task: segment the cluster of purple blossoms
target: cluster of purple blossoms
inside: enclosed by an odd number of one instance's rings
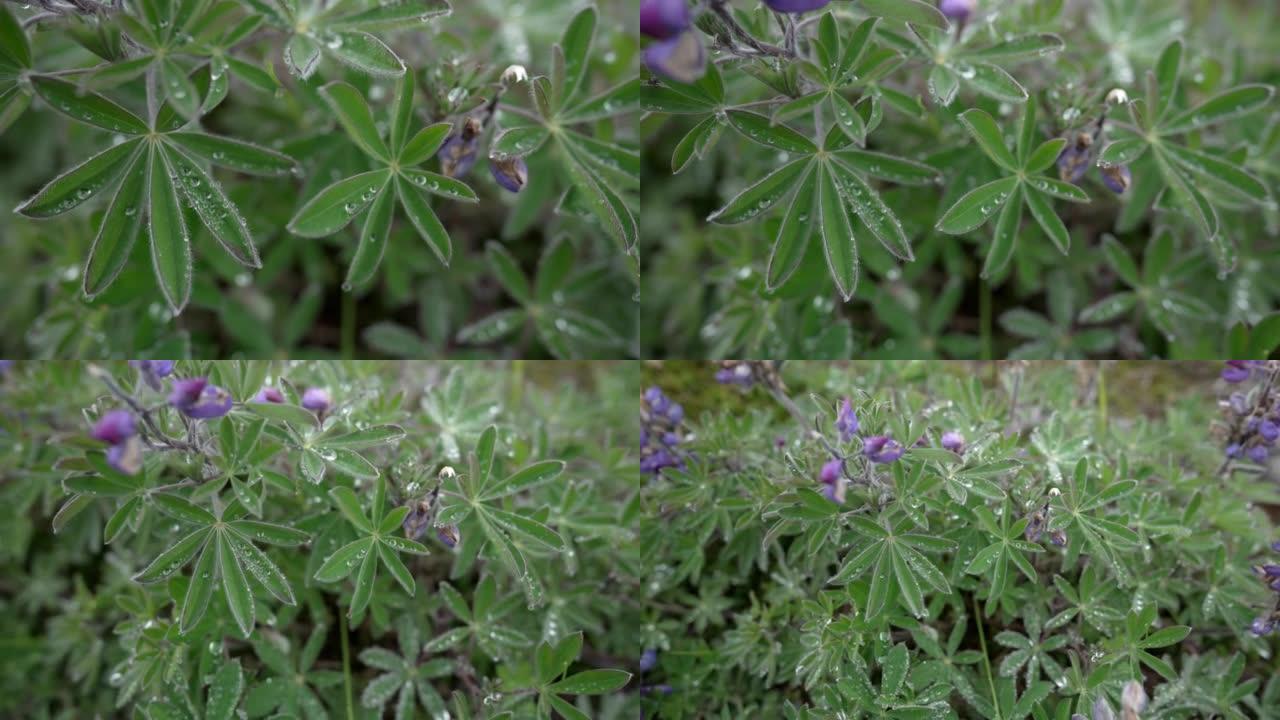
[[[233,403],[230,393],[220,387],[210,384],[205,376],[175,380],[168,399],[170,405],[186,416],[195,419],[211,419],[224,416],[231,410]]]
[[[168,360],[132,360],[128,363],[138,370],[142,378],[153,390],[160,391],[162,387],[162,380],[173,372],[176,361]]]
[[[856,435],[860,427],[858,419],[849,399],[847,397],[842,399],[840,407],[838,411],[835,426],[840,435],[841,441],[848,444]]]
[[[449,136],[437,152],[443,174],[452,178],[460,178],[466,176],[475,164],[485,121],[469,116],[464,120],[460,131]],[[489,164],[490,172],[499,185],[510,192],[519,193],[528,182],[528,167],[523,157],[491,155]]]
[[[1263,636],[1280,629],[1280,563],[1268,563],[1255,566],[1254,570],[1270,590],[1276,593],[1275,601],[1269,614],[1260,616],[1251,623],[1249,631],[1257,636]],[[1280,553],[1280,541],[1276,541],[1270,546],[1273,551]]]
[[[647,68],[655,74],[679,82],[690,83],[700,79],[705,72],[706,52],[696,31],[692,29],[692,15],[686,0],[642,0],[640,8],[640,28],[643,35],[653,39],[643,52],[643,61]]]
[[[1234,391],[1223,405],[1229,419],[1230,426],[1225,453],[1228,459],[1245,458],[1259,464],[1265,463],[1280,436],[1280,406],[1268,391],[1251,394],[1252,402],[1242,393]],[[1221,374],[1223,381],[1232,384],[1241,384],[1257,374],[1263,377],[1266,366],[1263,361],[1235,360],[1227,362]]]
[[[668,467],[682,468],[684,464],[677,449],[681,439],[680,426],[684,417],[683,407],[678,403],[672,401],[657,387],[650,387],[642,394],[641,411],[641,454],[640,467],[643,472],[656,475]]]
[[[141,442],[137,436],[135,417],[127,410],[112,410],[103,415],[96,423],[90,437],[108,444],[107,459],[110,466],[123,473],[133,475],[140,471],[142,462]]]

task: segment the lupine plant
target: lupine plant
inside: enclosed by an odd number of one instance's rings
[[[646,467],[642,515],[659,520],[642,526],[646,574],[641,687],[655,717],[1091,719],[1270,718],[1280,712],[1277,509],[1280,505],[1270,453],[1250,454],[1249,449],[1275,443],[1277,371],[1273,364],[1051,363],[835,363],[731,361],[722,364],[671,362],[648,369],[641,422],[651,424],[655,406],[681,404],[679,462]]]
[[[486,242],[502,243],[519,265],[533,266],[551,244],[568,253],[555,296],[547,299],[542,333],[512,339],[520,356],[623,357],[633,353],[638,275],[635,211],[640,162],[629,137],[639,89],[624,2],[570,5],[546,1],[524,4],[521,13],[439,0],[321,2],[317,0],[143,0],[108,3],[51,1],[0,7],[0,197],[12,210],[2,224],[9,269],[3,348],[11,356],[263,356],[304,347],[367,355],[437,356],[467,342],[462,352],[487,355],[504,336],[460,332],[516,303],[491,291],[492,274],[483,259]],[[595,317],[587,334],[554,319],[588,312]]]
[[[419,363],[140,362],[104,364],[29,362],[6,367],[0,380],[0,434],[4,513],[1,610],[5,656],[0,714],[7,717],[260,718],[634,718],[637,694],[626,689],[639,655],[632,632],[639,620],[636,606],[619,600],[640,594],[633,551],[637,478],[633,417],[638,373],[625,366],[546,365],[454,366]]]
[[[1276,8],[1151,0],[1105,0],[1089,3],[1006,0],[642,0],[644,141],[643,244],[649,257],[641,344],[649,355],[679,357],[1016,357],[1030,358],[1224,356],[1233,326],[1254,326],[1274,312],[1275,292],[1256,287],[1274,268],[1277,215],[1274,157],[1280,140],[1271,83],[1279,56],[1274,36],[1248,30],[1249,24],[1276,20]],[[1049,337],[1014,332],[1006,315],[1039,311],[1064,293],[1080,299]],[[1142,278],[1132,271],[1132,257],[1156,249]]]

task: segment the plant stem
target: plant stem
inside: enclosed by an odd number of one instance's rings
[[[348,636],[347,619],[344,613],[339,612],[341,644],[343,667],[345,699],[348,720],[354,720],[354,711],[352,689],[352,681],[350,665],[350,656]]]
[[[354,293],[345,291],[342,295],[341,314],[341,354],[344,359],[354,359],[355,333],[356,311]]]
[[[993,356],[992,344],[991,287],[984,279],[981,283],[980,298],[980,327],[982,360],[991,360]]]
[[[974,608],[976,625],[978,631],[986,678],[991,695],[992,704],[996,714],[996,720],[1001,720],[1001,711],[991,672],[990,661],[985,640],[984,620],[975,595],[971,599]]]

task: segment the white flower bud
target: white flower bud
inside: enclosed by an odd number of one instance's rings
[[[1118,88],[1114,88],[1106,95],[1106,102],[1110,105],[1114,106],[1126,104],[1129,102],[1127,94],[1123,89]]]
[[[501,79],[503,84],[507,86],[526,81],[528,77],[527,71],[523,65],[513,64],[506,68],[502,74]]]
[[[1049,491],[1049,497],[1054,498],[1061,496],[1061,492],[1057,487],[1052,487]]]
[[[443,479],[451,479],[456,477],[456,471],[450,466],[444,466],[439,472],[439,477]]]

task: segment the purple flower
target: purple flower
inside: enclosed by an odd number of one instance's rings
[[[683,467],[684,463],[676,449],[681,441],[680,425],[684,417],[684,411],[681,405],[670,400],[657,386],[646,389],[642,395],[641,412],[641,454],[640,467],[642,472],[655,475],[667,467]]]
[[[1260,637],[1271,633],[1276,627],[1276,621],[1270,618],[1264,617],[1258,617],[1250,624],[1249,631],[1253,634]]]
[[[839,409],[836,422],[836,427],[840,434],[841,440],[846,443],[850,441],[856,434],[859,428],[859,422],[850,402],[848,398],[844,398]]]
[[[1244,360],[1228,360],[1221,374],[1221,378],[1226,382],[1234,384],[1242,382],[1248,379],[1252,368],[1252,362]]]
[[[1267,443],[1274,443],[1280,436],[1280,426],[1270,419],[1265,419],[1259,424],[1258,433]]]
[[[1067,535],[1063,529],[1050,530],[1049,537],[1052,544],[1058,547],[1065,547],[1067,544]]]
[[[449,548],[455,548],[460,539],[458,528],[454,525],[448,525],[437,528],[436,534],[438,539]]]
[[[819,476],[820,481],[826,484],[831,485],[835,484],[838,480],[842,472],[844,463],[840,458],[833,458],[822,465]]]
[[[1117,194],[1123,194],[1131,184],[1131,172],[1127,165],[1114,165],[1110,166],[1105,166],[1100,168],[1104,185],[1113,192]]]
[[[832,502],[838,504],[843,504],[844,496],[844,489],[840,483],[833,483],[823,486],[821,494]]]
[[[283,394],[279,389],[267,386],[262,388],[258,394],[254,397],[254,402],[261,403],[284,403],[284,398]]]
[[[112,445],[107,452],[107,459],[110,466],[127,475],[135,475],[141,468],[142,464],[141,441],[136,437],[132,437],[120,444]]]
[[[406,537],[418,541],[426,532],[430,524],[432,517],[430,504],[425,502],[415,502],[410,507],[410,511],[402,522],[402,527]]]
[[[1030,514],[1024,532],[1025,539],[1030,542],[1039,542],[1045,526],[1046,519],[1044,513],[1040,510],[1036,510]]]
[[[134,416],[126,410],[113,410],[103,415],[96,423],[91,434],[93,438],[112,445],[119,445],[135,435],[136,429]]]
[[[750,388],[755,381],[751,366],[743,361],[738,363],[727,363],[718,369],[715,374],[715,380],[721,384],[735,385],[745,388]]]
[[[658,659],[658,654],[656,648],[650,647],[643,650],[639,662],[639,668],[641,672],[646,672],[650,671],[656,667]]]
[[[331,408],[331,399],[327,390],[323,388],[309,388],[304,392],[301,403],[302,407],[322,415]]]
[[[512,156],[500,159],[490,159],[489,167],[494,178],[500,186],[513,193],[519,193],[527,183],[528,173],[526,161],[521,157]]]
[[[786,13],[800,13],[819,9],[829,4],[830,0],[764,0],[765,4],[771,9],[777,12]]]
[[[1240,457],[1242,448],[1239,443],[1234,443],[1227,446],[1225,450],[1225,454],[1227,458],[1235,458]]]
[[[1280,540],[1274,542],[1271,546],[1272,550],[1276,552],[1280,552]]]
[[[939,9],[945,16],[952,20],[963,22],[967,21],[970,16],[975,9],[976,4],[976,0],[940,0]]]
[[[688,29],[692,21],[691,15],[686,0],[642,0],[640,8],[640,32],[647,37],[662,40],[669,39]]]
[[[233,402],[229,393],[221,388],[209,384],[205,377],[176,380],[173,384],[173,389],[169,397],[169,403],[185,415],[195,419],[209,419],[224,416],[230,411]]]
[[[1087,133],[1079,133],[1075,143],[1067,145],[1060,153],[1056,161],[1060,178],[1065,181],[1074,183],[1079,181],[1084,175],[1090,164],[1092,152],[1091,153],[1092,136]]]
[[[654,74],[683,83],[692,83],[702,77],[705,72],[706,53],[698,36],[694,31],[686,31],[674,37],[649,44],[643,51],[644,64]]]
[[[1246,452],[1249,459],[1259,464],[1265,463],[1268,457],[1268,448],[1263,445],[1252,445]]]
[[[879,435],[866,438],[863,449],[864,455],[874,463],[886,464],[896,461],[903,455],[905,449],[900,443],[888,436]]]
[[[461,131],[450,136],[436,154],[440,161],[442,173],[449,177],[456,178],[462,177],[468,174],[475,162],[482,126],[480,122],[474,118],[468,116],[463,122]]]
[[[171,374],[174,368],[175,361],[169,360],[130,360],[129,364],[139,370],[144,381],[154,390],[161,390],[162,386],[161,379]]]
[[[941,438],[941,446],[945,449],[958,454],[963,454],[965,447],[965,439],[958,431],[946,431]]]

